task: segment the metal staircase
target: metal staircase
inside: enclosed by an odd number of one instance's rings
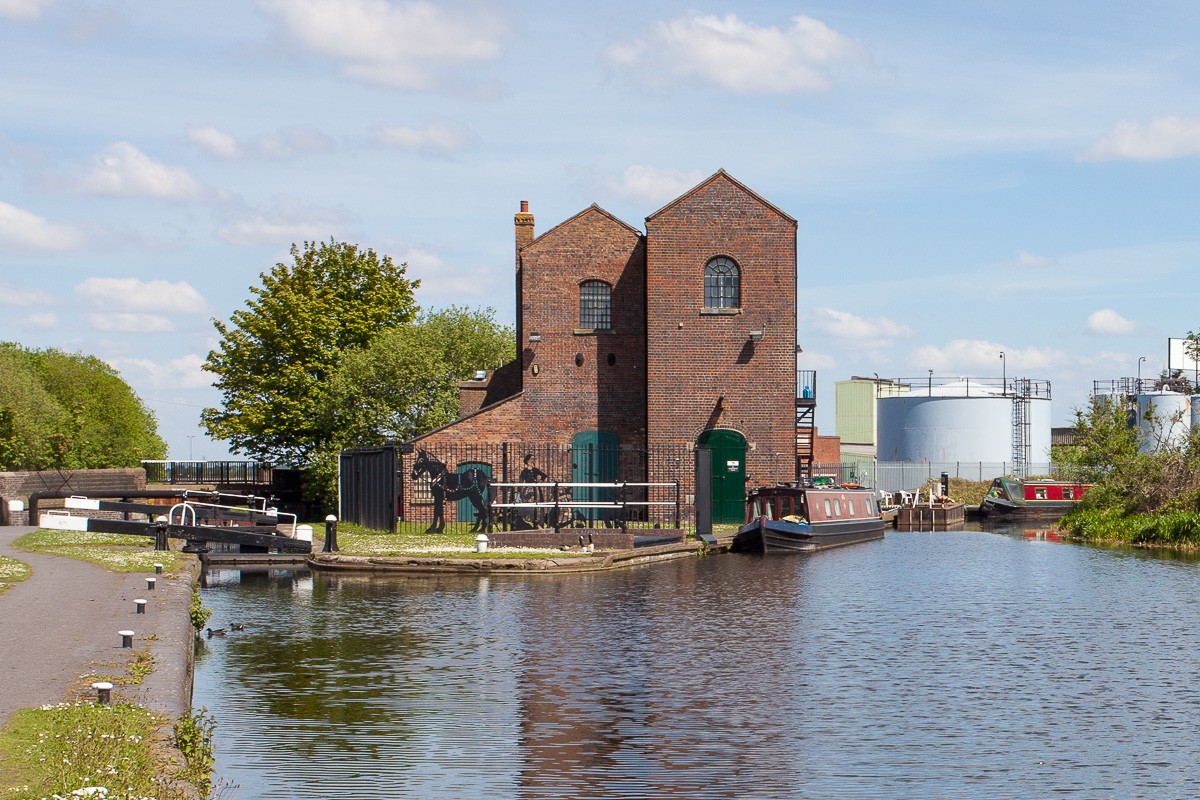
[[[1023,479],[1027,476],[1030,448],[1030,411],[1031,381],[1027,379],[1015,379],[1013,382],[1012,439],[1013,469],[1014,476]]]
[[[795,480],[803,482],[811,478],[814,455],[816,392],[816,372],[812,370],[797,370],[795,433],[796,431]]]

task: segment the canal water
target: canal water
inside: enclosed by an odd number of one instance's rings
[[[210,571],[203,594],[216,626],[242,621],[247,629],[200,643],[194,698],[217,718],[217,776],[238,787],[234,798],[851,798],[1193,798],[1200,789],[1200,563],[1132,550],[1094,548],[1028,538],[1019,530],[889,534],[885,540],[807,556],[719,555],[591,576],[489,577],[334,577],[302,571]]]

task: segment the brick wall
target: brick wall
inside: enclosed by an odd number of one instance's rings
[[[841,463],[841,442],[840,437],[833,435],[814,435],[813,456],[813,462],[820,464]]]
[[[521,343],[525,406],[532,412],[525,421],[525,435],[537,441],[568,441],[580,431],[598,430],[614,432],[623,446],[645,448],[645,277],[644,242],[639,232],[594,205],[521,248],[521,312],[525,338]],[[591,279],[609,284],[612,291],[612,330],[586,330],[580,327],[580,284]],[[542,338],[537,342],[528,341],[534,331]]]
[[[14,525],[28,524],[28,514],[29,496],[36,492],[67,492],[84,496],[95,494],[142,490],[146,488],[145,470],[139,468],[126,469],[114,469],[20,472],[0,472],[0,514],[4,515],[3,524]],[[17,515],[8,515],[8,504],[9,500],[21,500],[27,510]]]
[[[704,429],[725,428],[741,432],[747,440],[747,482],[752,485],[793,479],[795,454],[794,399],[795,386],[796,222],[720,171],[707,181],[647,219],[647,299],[648,445],[652,447],[692,442]],[[741,308],[735,313],[707,313],[704,309],[704,269],[716,255],[731,258],[740,269]],[[765,332],[760,343],[749,342],[752,329]]]

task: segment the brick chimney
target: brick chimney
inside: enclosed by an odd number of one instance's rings
[[[529,202],[523,199],[520,203],[520,212],[514,216],[515,234],[515,243],[517,254],[517,265],[519,269],[519,250],[534,239],[534,216],[529,211]]]

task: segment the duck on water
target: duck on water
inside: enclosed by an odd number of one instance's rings
[[[733,550],[752,552],[808,552],[884,538],[884,521],[875,492],[861,487],[846,485],[803,485],[791,483],[759,488],[750,492],[747,502],[747,520],[734,537],[732,545]]]

